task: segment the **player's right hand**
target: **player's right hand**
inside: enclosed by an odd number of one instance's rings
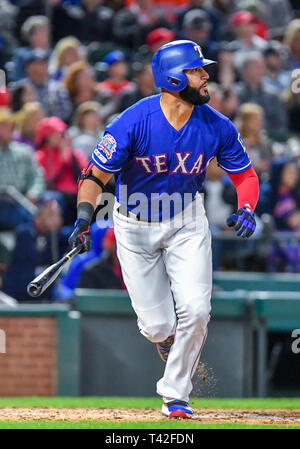
[[[84,219],[80,218],[78,219],[77,219],[75,224],[75,228],[68,240],[69,244],[72,248],[82,245],[83,249],[80,251],[80,254],[90,250],[91,246],[91,239],[90,226],[88,221]]]
[[[237,236],[241,236],[243,238],[249,238],[254,232],[256,228],[256,223],[254,213],[249,207],[243,207],[238,210],[236,214],[232,214],[227,220],[227,225],[230,227],[234,227]]]

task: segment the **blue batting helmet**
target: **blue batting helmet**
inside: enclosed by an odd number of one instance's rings
[[[188,79],[184,71],[185,69],[189,69],[206,66],[207,65],[216,63],[216,61],[205,59],[202,53],[201,47],[195,42],[187,40],[177,40],[166,44],[159,48],[152,58],[152,66],[153,74],[156,86],[172,92],[178,92],[183,90],[188,84]]]

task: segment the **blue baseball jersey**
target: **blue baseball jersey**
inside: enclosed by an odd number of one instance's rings
[[[167,121],[160,104],[161,93],[141,100],[126,110],[107,126],[104,135],[92,154],[92,162],[101,170],[115,174],[116,184],[116,199],[129,210],[155,220],[162,218],[160,209],[154,213],[153,204],[159,203],[162,198],[172,195],[175,200],[171,204],[170,216],[178,212],[178,203],[181,209],[187,205],[183,197],[193,198],[197,192],[202,191],[207,167],[210,162],[215,156],[220,167],[230,173],[240,173],[250,168],[251,163],[243,142],[234,124],[226,117],[207,105],[195,106],[188,122],[178,131]]]

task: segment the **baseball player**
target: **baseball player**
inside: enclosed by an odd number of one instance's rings
[[[220,166],[226,171],[236,187],[238,199],[238,211],[228,219],[228,226],[234,226],[238,236],[248,239],[253,233],[256,227],[254,212],[259,193],[258,180],[238,131],[230,120],[207,105],[210,97],[207,84],[209,77],[205,67],[216,62],[204,58],[201,49],[195,42],[183,40],[171,42],[161,47],[154,55],[152,64],[155,83],[163,91],[159,94],[143,99],[126,110],[107,126],[105,133],[92,155],[91,162],[80,178],[78,197],[78,218],[69,241],[73,247],[81,243],[86,251],[90,248],[90,225],[96,205],[96,199],[104,189],[111,176],[116,176],[116,198],[113,215],[118,255],[125,283],[138,319],[139,330],[147,339],[156,344],[160,356],[166,363],[164,375],[157,383],[157,392],[163,399],[162,413],[169,417],[191,418],[194,412],[188,403],[192,387],[192,380],[206,337],[211,308],[212,272],[211,237],[203,203],[203,185],[207,166],[214,157]],[[164,207],[170,198],[169,207]]]

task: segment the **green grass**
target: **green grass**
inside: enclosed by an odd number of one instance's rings
[[[80,407],[85,408],[160,408],[162,403],[161,398],[108,397],[42,397],[6,398],[2,397],[0,400],[0,407],[46,407],[69,408],[76,408]],[[219,399],[215,398],[201,399],[195,399],[191,398],[190,403],[194,408],[218,408],[222,409],[231,408],[236,409],[240,408],[247,409],[300,409],[300,398],[270,398],[260,399],[256,398],[242,399]]]
[[[37,421],[0,421],[0,429],[111,429],[109,430],[118,429],[182,429],[283,429],[300,429],[300,426],[291,426],[287,425],[283,426],[273,425],[253,425],[229,423],[211,424],[205,424],[182,421],[171,421],[141,422],[127,421],[119,422],[97,421],[80,421],[76,422],[64,421],[52,421],[41,420]]]
[[[0,421],[0,429],[278,429],[282,428],[287,429],[300,429],[300,426],[294,425],[289,425],[271,424],[265,425],[255,424],[255,425],[231,423],[218,423],[208,424],[199,422],[170,420],[164,420],[152,422],[148,421],[141,422],[133,421],[96,421],[92,420],[70,421],[65,420],[55,421],[46,420],[22,421]],[[49,407],[60,408],[142,408],[160,409],[162,402],[160,398],[106,397],[45,397],[3,398],[0,398],[0,407],[30,408],[37,407],[45,408]],[[204,399],[197,399],[190,400],[191,405],[196,409],[215,408],[220,410],[229,408],[236,409],[291,409],[300,409],[300,398],[274,398],[258,399],[254,398],[246,399],[218,399],[214,398]]]

